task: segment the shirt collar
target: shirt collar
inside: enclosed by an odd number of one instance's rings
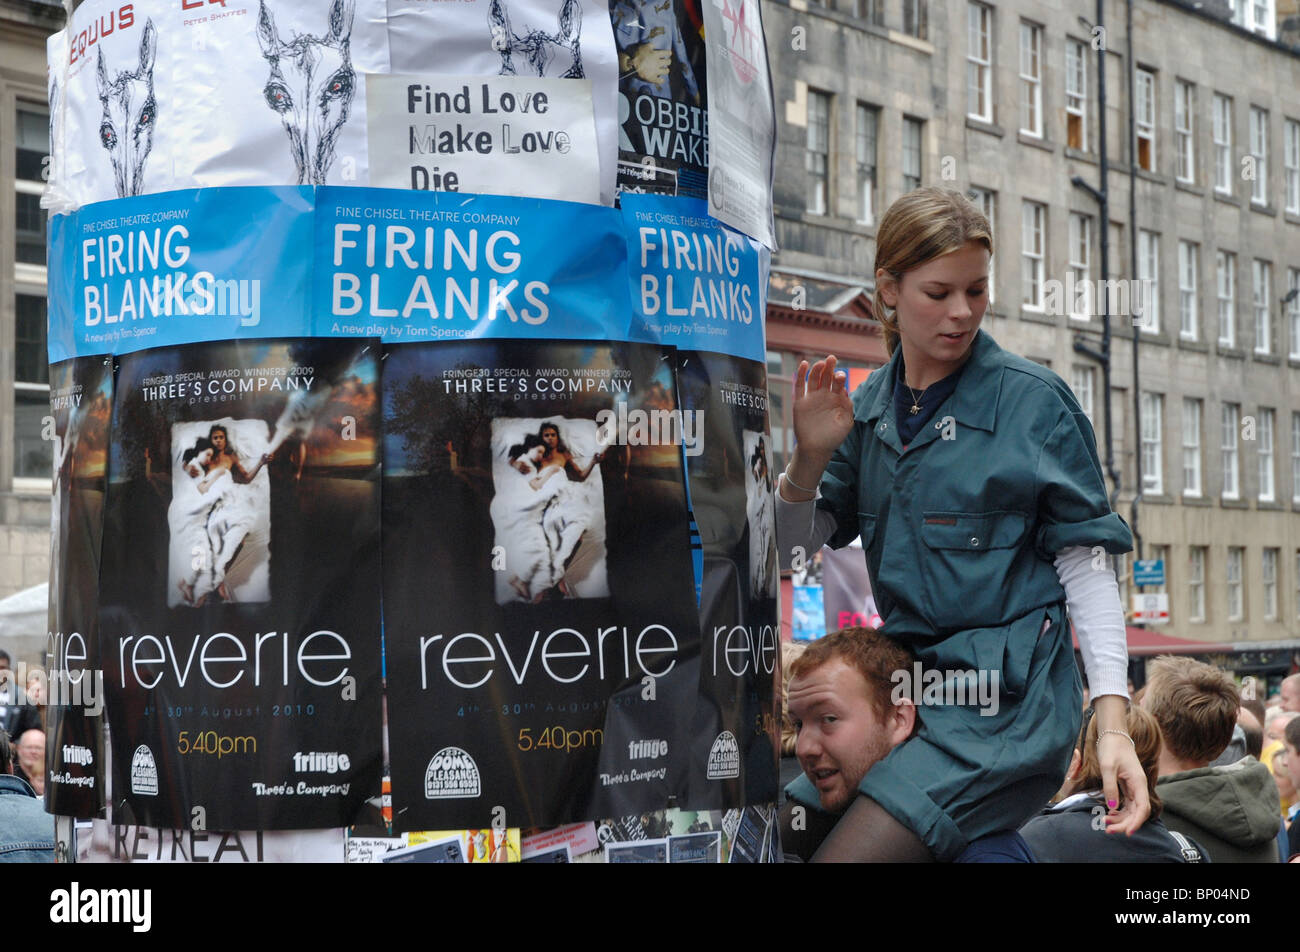
[[[20,777],[10,774],[0,774],[0,794],[21,795],[36,798],[36,794],[27,782]]]
[[[959,424],[993,432],[1001,388],[1004,350],[982,328],[977,334],[970,357],[949,403],[950,412]],[[889,363],[882,369],[885,374],[884,386],[879,387],[872,401],[860,407],[855,414],[856,419],[871,424],[884,415],[892,402],[899,369],[902,362],[901,346],[896,348]]]

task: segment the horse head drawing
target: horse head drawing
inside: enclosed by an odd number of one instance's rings
[[[566,0],[559,11],[557,33],[551,34],[541,30],[532,29],[522,35],[513,32],[503,0],[491,0],[488,17],[493,49],[501,55],[502,61],[501,75],[516,75],[516,69],[513,57],[518,54],[526,63],[526,70],[538,76],[557,76],[561,78],[584,78],[580,49],[580,39],[582,12],[580,0]]]
[[[354,12],[354,0],[334,0],[329,11],[328,32],[322,36],[294,34],[289,42],[282,40],[264,0],[260,0],[257,33],[262,54],[270,66],[270,74],[263,91],[268,106],[280,115],[290,142],[290,149],[297,167],[298,183],[323,184],[335,157],[335,145],[341,129],[348,117],[356,83],[356,76],[350,61],[349,44]]]
[[[108,152],[114,171],[117,197],[142,194],[143,188],[144,166],[151,149],[156,117],[153,74],[157,45],[157,35],[152,19],[148,19],[141,39],[138,67],[133,71],[123,71],[110,78],[102,46],[98,50],[97,73],[98,93],[103,109],[100,131],[101,143]]]

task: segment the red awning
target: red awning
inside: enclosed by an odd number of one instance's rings
[[[1164,654],[1203,654],[1232,652],[1235,647],[1231,644],[1201,641],[1183,638],[1163,633],[1157,629],[1128,626],[1126,632],[1129,656],[1148,656]],[[1074,636],[1074,648],[1079,649],[1077,636]]]

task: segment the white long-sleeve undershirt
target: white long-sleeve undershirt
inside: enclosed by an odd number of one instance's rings
[[[1116,578],[1108,560],[1095,558],[1093,551],[1085,546],[1073,546],[1055,553],[1054,565],[1066,595],[1067,605],[1079,643],[1092,698],[1112,694],[1127,697],[1127,649],[1124,614],[1120,603]],[[810,555],[819,550],[838,528],[835,518],[829,511],[817,508],[813,499],[801,502],[788,502],[778,488],[775,520],[781,569],[789,569],[796,546]]]

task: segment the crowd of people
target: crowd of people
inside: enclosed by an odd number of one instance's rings
[[[1106,803],[1098,754],[1099,722],[1086,706],[1070,761],[1062,766],[1059,790],[1032,819],[973,839],[952,862],[1300,862],[1300,674],[1288,675],[1267,702],[1243,695],[1230,673],[1187,657],[1164,656],[1147,663],[1145,684],[1132,694],[1125,729],[1143,769],[1149,818],[1130,834],[1110,830],[1105,820],[1117,805]],[[868,771],[917,733],[928,713],[926,701],[897,690],[901,673],[912,674],[917,656],[882,630],[857,627],[839,630],[813,642],[783,644],[782,783],[788,787],[801,777],[817,791],[814,808],[792,797],[781,810],[781,841],[787,862],[839,860],[836,843],[860,833],[849,810]],[[42,801],[45,779],[45,679],[41,669],[28,669],[23,687],[17,683],[9,655],[0,649],[0,862],[53,862],[55,829]],[[934,855],[917,854],[915,861],[934,860]]]
[[[40,668],[27,669],[24,687],[18,684],[9,654],[0,648],[0,862],[54,862],[54,819],[44,811],[42,798],[45,788],[46,706],[47,677]]]
[[[1104,821],[1116,805],[1107,803],[1098,758],[1099,724],[1091,707],[1084,709],[1075,747],[1057,793],[1029,821],[974,839],[954,862],[1234,862],[1261,863],[1300,862],[1300,799],[1300,674],[1289,675],[1267,703],[1244,697],[1230,673],[1187,657],[1163,656],[1148,663],[1146,684],[1133,694],[1124,728],[1142,766],[1150,815],[1133,833],[1115,833]],[[782,809],[782,843],[788,861],[823,861],[839,859],[830,834],[855,830],[848,808],[858,797],[862,778],[896,747],[914,736],[927,715],[926,705],[896,691],[901,675],[913,672],[914,654],[880,629],[846,628],[809,643],[786,643],[784,653],[783,780],[792,786],[799,773],[814,785],[820,798],[816,810],[791,797]]]

